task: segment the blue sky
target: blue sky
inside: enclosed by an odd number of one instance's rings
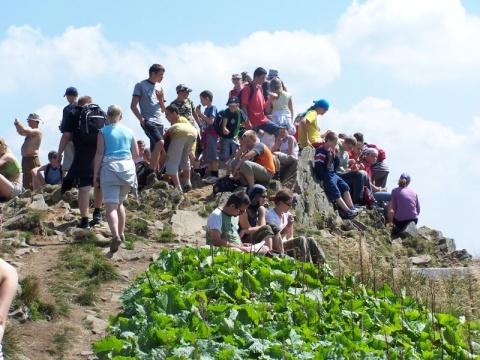
[[[475,181],[480,175],[471,154],[477,151],[480,137],[480,120],[478,83],[480,79],[480,1],[441,0],[289,1],[264,2],[254,1],[215,1],[191,2],[127,1],[105,2],[85,0],[76,7],[70,3],[53,0],[48,2],[3,0],[0,5],[0,104],[2,115],[0,136],[5,137],[17,156],[23,139],[14,132],[13,121],[16,116],[23,121],[30,112],[38,112],[45,121],[42,157],[58,146],[59,134],[56,129],[65,101],[62,95],[67,86],[77,86],[81,94],[91,95],[104,109],[115,102],[124,108],[124,122],[133,128],[139,138],[145,137],[128,107],[134,84],[147,76],[148,67],[153,63],[162,63],[167,69],[163,85],[168,100],[173,99],[175,86],[183,82],[193,88],[192,99],[197,102],[200,91],[208,89],[214,93],[214,103],[223,108],[230,85],[230,74],[246,70],[252,72],[256,67],[277,68],[293,95],[295,112],[303,111],[314,99],[322,97],[330,100],[331,110],[318,120],[321,128],[349,134],[361,130],[367,140],[385,149],[391,173],[387,187],[393,188],[400,173],[407,171],[412,175],[412,186],[419,194],[422,206],[419,224],[442,230],[446,236],[455,238],[458,248],[467,248],[471,253],[480,254],[480,246],[474,237],[475,209],[480,200]]]

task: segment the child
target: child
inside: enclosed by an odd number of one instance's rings
[[[200,119],[202,132],[201,137],[203,152],[202,154],[205,164],[210,171],[210,176],[202,180],[206,183],[213,184],[218,180],[218,152],[217,147],[218,135],[213,125],[217,115],[217,111],[216,107],[212,105],[213,95],[210,91],[205,90],[200,93],[200,99],[201,105],[206,107],[203,114],[199,106],[195,111]]]
[[[300,116],[298,132],[298,137],[300,148],[311,147],[317,147],[316,144],[320,142],[322,137],[319,129],[317,125],[317,115],[323,115],[329,110],[329,104],[325,99],[315,100],[313,105],[302,114]]]
[[[315,156],[315,171],[328,199],[336,202],[340,209],[340,214],[342,217],[352,219],[361,213],[361,209],[356,209],[353,205],[349,191],[349,187],[334,171],[336,160],[338,163],[338,158],[334,154],[334,150],[337,144],[338,136],[333,132],[329,132],[325,137],[325,142],[323,146],[316,149]]]
[[[219,159],[222,161],[231,161],[236,155],[239,145],[239,133],[247,118],[244,112],[239,107],[239,100],[235,95],[228,98],[227,104],[228,108],[221,110],[217,115],[222,118],[222,123],[221,123],[223,135],[219,135],[220,149]]]
[[[57,157],[57,152],[53,150],[48,153],[49,164],[34,168],[31,172],[32,174],[32,180],[33,190],[36,190],[43,186],[47,184],[52,185],[56,185],[61,183],[63,178],[62,167],[58,166]],[[45,173],[42,176],[42,170]]]

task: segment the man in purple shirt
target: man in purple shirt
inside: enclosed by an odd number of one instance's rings
[[[417,193],[412,189],[408,187],[411,180],[409,173],[402,173],[398,182],[398,187],[392,190],[391,195],[391,199],[389,205],[389,222],[393,222],[393,233],[397,233],[400,231],[412,221],[417,224],[420,211],[420,206]]]

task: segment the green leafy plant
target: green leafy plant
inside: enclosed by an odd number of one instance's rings
[[[327,266],[317,268],[313,264],[298,262],[292,259],[267,258],[215,248],[186,248],[169,252],[164,250],[158,260],[126,290],[122,297],[124,312],[110,319],[110,334],[94,344],[94,350],[99,359],[201,359],[356,359],[433,359],[448,358],[467,359],[478,355],[479,344],[472,340],[478,338],[478,325],[451,315],[438,313],[403,294],[397,296],[386,284],[371,292],[356,280],[355,276],[333,276]]]

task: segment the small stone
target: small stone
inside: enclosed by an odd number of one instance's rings
[[[432,261],[430,260],[432,260],[430,255],[425,254],[415,257],[410,257],[409,260],[411,261],[412,265],[419,266],[426,265]]]
[[[92,333],[96,334],[100,334],[104,333],[107,326],[108,326],[108,322],[104,320],[98,318],[94,316],[89,314],[85,319],[86,322],[91,323],[91,329]]]

